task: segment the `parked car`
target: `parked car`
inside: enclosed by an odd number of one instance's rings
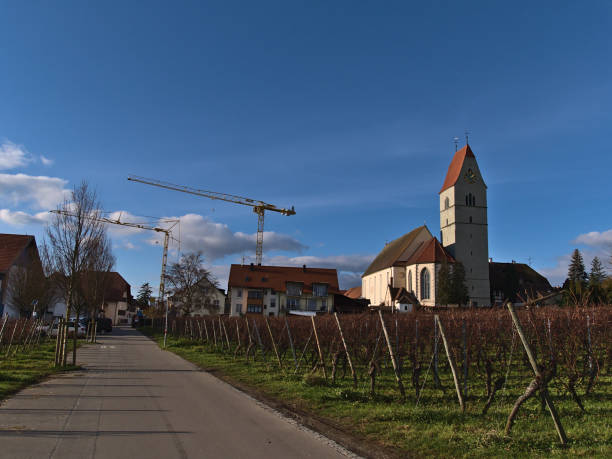
[[[58,332],[59,328],[59,322],[55,322],[47,327],[46,333],[47,331],[48,336],[57,337]],[[77,329],[77,337],[82,338],[86,337],[86,327],[79,323],[78,322]],[[68,328],[68,337],[72,337],[74,333],[75,326],[74,322],[70,322]]]
[[[96,331],[98,334],[103,333],[111,333],[112,331],[112,320],[109,318],[100,317],[96,319],[97,325]],[[87,328],[90,319],[86,319],[83,325]]]

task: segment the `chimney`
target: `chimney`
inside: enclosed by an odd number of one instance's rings
[[[304,263],[303,268],[303,272],[306,272],[306,266]]]
[[[250,270],[253,271],[254,271],[254,263],[250,263]]]

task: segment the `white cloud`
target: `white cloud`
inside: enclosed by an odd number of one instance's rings
[[[51,166],[54,164],[54,160],[48,158],[42,155],[40,155],[40,160],[44,166]]]
[[[256,240],[256,234],[250,234],[239,232],[233,232],[226,224],[214,222],[198,214],[186,214],[180,218],[180,226],[175,229],[172,235],[176,238],[180,235],[182,252],[202,251],[207,262],[211,262],[229,255],[241,254],[245,253],[250,255],[255,252]],[[274,232],[264,232],[264,252],[276,251],[303,252],[307,247],[291,236]],[[163,239],[163,235],[156,235],[148,241],[153,244],[158,243]]]
[[[50,219],[52,215],[48,212],[42,212],[32,215],[22,211],[12,211],[9,209],[0,209],[0,221],[13,226],[19,226],[41,224],[47,223]]]
[[[574,243],[587,245],[590,246],[612,246],[612,229],[606,231],[600,232],[595,231],[579,235],[574,241]]]
[[[0,174],[0,199],[11,202],[14,205],[25,203],[29,203],[38,209],[51,209],[55,207],[67,197],[70,191],[64,188],[68,182],[62,178],[43,176],[32,176],[19,173],[17,174]]]
[[[0,144],[0,170],[13,169],[17,167],[22,167],[33,161],[32,156],[26,151],[24,147],[9,141],[5,141]]]

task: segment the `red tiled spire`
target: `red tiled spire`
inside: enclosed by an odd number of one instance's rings
[[[474,158],[475,157],[468,143],[467,145],[456,152],[451,162],[443,185],[439,193],[441,193],[447,189],[455,185],[458,179],[464,162],[466,157]]]

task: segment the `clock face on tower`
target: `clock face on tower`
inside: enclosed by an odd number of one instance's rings
[[[473,170],[471,168],[466,172],[465,177],[466,181],[471,184],[473,184],[476,182],[477,178],[477,177]]]

